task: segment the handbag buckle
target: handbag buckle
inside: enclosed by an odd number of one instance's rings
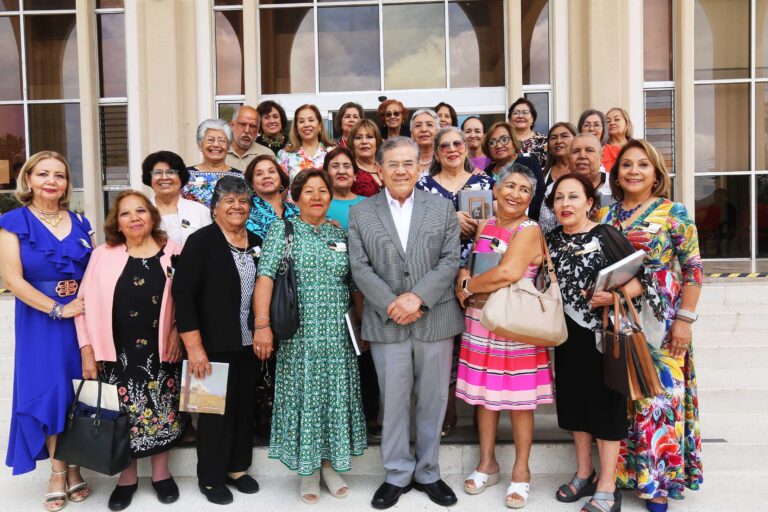
[[[77,281],[73,280],[65,280],[57,282],[54,292],[60,297],[68,297],[76,294],[79,287]]]

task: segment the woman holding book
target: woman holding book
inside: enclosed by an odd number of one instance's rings
[[[190,236],[179,259],[173,285],[173,294],[177,305],[176,316],[179,331],[188,355],[188,370],[202,381],[212,372],[212,363],[225,363],[228,367],[225,414],[199,414],[197,441],[197,472],[199,489],[212,504],[227,504],[233,502],[233,495],[225,484],[233,485],[240,493],[251,494],[259,491],[258,483],[246,473],[251,464],[256,382],[260,365],[254,353],[252,327],[253,318],[251,305],[262,238],[246,229],[252,198],[252,188],[243,178],[223,177],[217,183],[210,202],[214,223],[198,230]],[[217,365],[216,372],[223,366]]]
[[[538,405],[552,403],[553,397],[551,365],[547,349],[499,336],[483,327],[479,321],[481,310],[489,294],[522,279],[536,279],[543,257],[541,246],[542,234],[536,222],[525,215],[537,188],[537,179],[527,167],[514,163],[503,168],[494,187],[497,204],[496,216],[480,223],[473,250],[474,254],[488,258],[495,255],[499,262],[489,270],[472,276],[469,268],[460,268],[455,287],[456,296],[465,309],[465,332],[462,339],[456,396],[476,407],[480,446],[480,460],[476,469],[464,481],[464,491],[469,494],[478,494],[499,481],[499,464],[495,456],[495,444],[500,411],[510,411],[516,456],[504,504],[511,508],[521,508],[527,504],[531,474],[528,462],[532,444],[535,410]]]
[[[179,490],[169,471],[169,450],[181,440],[186,422],[185,415],[178,415],[182,352],[174,320],[174,302],[170,292],[174,258],[181,250],[160,228],[162,221],[160,213],[141,192],[128,190],[117,195],[105,221],[105,243],[94,250],[78,295],[85,301],[85,312],[75,320],[82,357],[84,378],[100,380],[116,386],[122,411],[129,416],[132,464],[121,473],[108,502],[109,510],[122,510],[128,507],[137,488],[137,458],[152,457],[152,485],[161,503],[172,503],[179,498]]]

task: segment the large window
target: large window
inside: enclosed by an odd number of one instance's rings
[[[214,68],[215,76],[216,114],[219,118],[227,120],[231,119],[234,109],[244,102],[245,89],[244,84],[243,31],[243,9],[241,0],[215,0],[214,7],[215,63]]]
[[[550,41],[549,28],[550,24],[549,3],[545,0],[523,0],[521,4],[523,76],[523,89],[525,97],[535,105],[538,116],[534,127],[534,131],[546,134],[550,125],[551,85],[550,74]]]
[[[768,39],[768,0],[695,0],[695,181],[696,219],[699,230],[702,255],[706,258],[741,259],[768,258],[768,163],[766,151],[768,139],[768,59],[764,48]]]

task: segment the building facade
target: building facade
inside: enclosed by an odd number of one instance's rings
[[[291,115],[298,104],[315,103],[329,124],[341,103],[354,100],[373,112],[383,96],[402,100],[410,109],[448,101],[461,115],[480,114],[488,121],[503,118],[510,103],[523,94],[534,102],[539,112],[536,129],[544,133],[553,121],[576,121],[583,109],[621,106],[630,113],[636,136],[648,138],[662,151],[674,176],[674,194],[696,217],[707,268],[768,271],[768,0],[212,0],[0,0],[0,189],[0,210],[12,207],[12,178],[29,153],[52,148],[66,155],[74,169],[75,203],[99,226],[111,199],[118,190],[142,187],[140,165],[145,154],[161,149],[177,151],[190,165],[201,159],[194,140],[197,123],[210,116],[228,119],[235,105],[274,99]]]

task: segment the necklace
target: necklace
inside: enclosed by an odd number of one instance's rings
[[[33,204],[30,204],[30,206],[36,214],[42,221],[51,226],[55,228],[60,224],[63,219],[60,208],[53,212],[47,212],[37,207]]]
[[[640,207],[644,205],[645,201],[643,201],[630,210],[624,210],[623,206],[623,202],[617,203],[617,217],[620,223],[627,221]]]

